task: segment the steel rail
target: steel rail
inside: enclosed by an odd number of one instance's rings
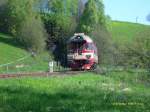
[[[0,74],[0,79],[16,78],[29,77],[45,77],[54,76],[58,76],[73,75],[77,75],[81,73],[84,73],[84,71],[67,71],[63,72],[55,72],[51,73],[47,72],[41,72],[35,73],[37,72],[31,73],[23,73],[9,74]]]

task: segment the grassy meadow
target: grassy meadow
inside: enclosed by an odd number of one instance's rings
[[[0,79],[0,112],[149,112],[150,110],[150,85],[149,74],[145,73],[141,74],[142,73],[114,72],[113,73],[109,73],[105,75],[98,75],[91,73],[87,73],[81,74],[77,76],[62,76],[44,77],[46,78],[40,77],[33,78],[25,77],[27,78],[5,79]]]
[[[47,52],[41,53],[42,54],[35,56],[37,57],[32,57],[31,54],[24,49],[19,46],[21,45],[19,45],[14,41],[12,37],[2,34],[0,34],[0,73],[7,73],[20,72],[43,71],[47,71],[48,69],[48,62],[51,58],[49,54]]]
[[[110,32],[111,32],[113,40],[115,41],[113,42],[116,42],[120,45],[131,43],[137,36],[139,33],[143,32],[143,33],[148,29],[150,29],[150,26],[149,25],[145,25],[136,23],[124,22],[117,21],[113,21],[111,24]]]

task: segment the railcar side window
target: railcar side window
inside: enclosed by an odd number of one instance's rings
[[[85,45],[85,49],[88,50],[94,50],[94,46],[93,43],[88,43],[86,44]]]

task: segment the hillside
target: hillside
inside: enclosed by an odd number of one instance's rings
[[[22,48],[17,44],[13,41],[12,37],[4,35],[5,34],[0,34],[0,73],[4,73],[7,72],[7,73],[11,72],[28,71],[44,71],[48,70],[48,62],[50,59],[49,54],[45,52],[40,55],[36,56],[37,57],[32,57],[31,54]]]
[[[31,53],[30,53],[23,49],[17,44],[13,41],[12,37],[4,35],[5,34],[0,34],[0,73],[4,73],[5,72],[9,73],[23,71],[29,71],[27,72],[34,71],[47,71],[48,69],[48,63],[51,58],[48,53],[42,53],[42,54],[32,58]],[[114,21],[111,25],[111,32],[113,40],[121,45],[122,45],[125,43],[127,43],[132,42],[132,41],[136,36],[138,32],[143,32],[147,29],[150,28],[150,26],[148,26],[140,24],[130,23],[126,22],[122,22]]]
[[[28,55],[28,53],[24,50],[20,48],[18,48],[20,47],[14,44],[13,45],[13,41],[12,38],[3,34],[0,34],[0,61],[1,59],[0,64],[2,64],[7,63],[18,59],[21,58],[22,58]]]
[[[150,28],[150,26],[141,24],[126,22],[113,21],[111,25],[111,32],[113,40],[118,43],[122,44],[130,42],[132,42],[132,41],[136,36],[139,32],[143,32],[143,34],[145,30],[149,28]]]

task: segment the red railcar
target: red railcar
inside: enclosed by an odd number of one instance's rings
[[[95,69],[97,64],[98,64],[98,57],[97,48],[92,39],[88,36],[83,33],[76,33],[78,34],[74,34],[74,36],[70,38],[67,44],[68,48],[67,61],[68,59],[68,66],[74,70],[86,70]]]

